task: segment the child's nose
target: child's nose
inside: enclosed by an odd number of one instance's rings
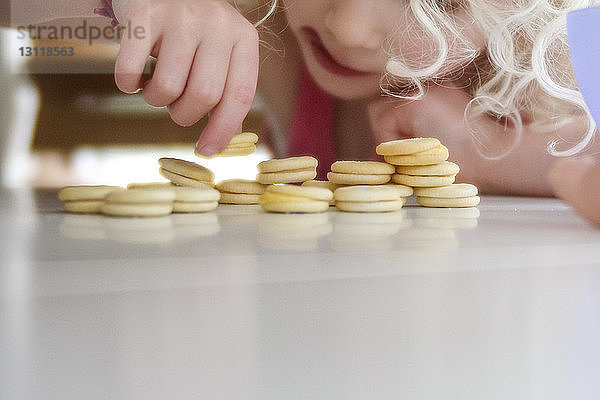
[[[340,0],[333,1],[325,17],[325,25],[330,31],[340,44],[348,48],[363,48],[376,50],[380,48],[385,38],[385,33],[384,29],[373,10],[372,0]]]

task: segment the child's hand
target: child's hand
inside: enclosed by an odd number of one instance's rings
[[[242,122],[250,109],[256,90],[259,54],[257,30],[235,8],[223,0],[125,0],[117,14],[122,25],[130,24],[132,35],[123,34],[115,69],[115,81],[120,90],[130,94],[142,88],[144,99],[152,106],[167,106],[173,121],[182,126],[191,126],[210,113],[209,120],[197,144],[198,153],[208,156],[214,155],[224,148],[234,134],[241,132]],[[149,55],[158,58],[152,79],[143,82],[142,74]]]
[[[589,157],[575,157],[566,159],[558,159],[555,163],[550,171],[548,178],[554,189],[556,196],[561,198],[568,202],[582,214],[596,224],[600,225],[600,159]]]

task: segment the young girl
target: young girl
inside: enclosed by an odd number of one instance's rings
[[[167,106],[174,122],[189,127],[208,113],[209,120],[196,146],[199,153],[208,156],[218,153],[239,130],[254,98],[256,88],[267,108],[269,139],[276,156],[311,154],[319,157],[322,175],[335,159],[370,159],[377,143],[398,138],[426,136],[437,137],[450,149],[451,159],[461,165],[461,180],[477,184],[483,193],[547,196],[554,194],[564,197],[591,219],[600,223],[600,163],[592,161],[563,160],[550,170],[557,157],[596,153],[595,127],[578,92],[571,69],[566,41],[565,18],[567,11],[597,4],[599,0],[282,0],[273,14],[273,2],[249,0],[234,6],[222,0],[114,0],[113,4],[105,0],[80,0],[74,8],[71,2],[60,0],[51,9],[51,16],[87,16],[93,8],[102,8],[101,13],[133,27],[146,27],[144,37],[123,37],[114,75],[119,88],[128,94],[142,89],[145,100],[153,106]],[[149,55],[158,58],[154,74],[150,81],[142,82],[142,72]],[[255,20],[269,18],[257,29],[240,10],[255,10]],[[48,10],[27,16],[40,21],[48,19]]]

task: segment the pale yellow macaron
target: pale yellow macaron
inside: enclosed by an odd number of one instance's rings
[[[352,174],[375,175],[392,175],[395,171],[395,166],[387,163],[375,161],[336,161],[331,165],[330,170],[335,173]]]
[[[329,189],[323,188],[292,185],[270,185],[260,199],[260,204],[264,211],[286,213],[313,213],[326,211],[329,207],[329,201],[333,198],[333,194]]]
[[[276,172],[266,173],[261,173],[257,174],[256,180],[262,184],[268,185],[271,184],[299,183],[314,179],[317,175],[316,169],[312,168],[307,169],[303,169],[287,171]]]
[[[404,185],[412,187],[434,187],[445,186],[453,184],[455,180],[455,175],[445,176],[421,176],[415,175],[393,174],[392,177],[392,181],[398,184]]]
[[[396,172],[399,174],[409,175],[428,176],[445,176],[456,175],[461,171],[458,165],[452,162],[448,161],[444,161],[438,164],[428,165],[397,166],[396,167]]]
[[[258,204],[259,198],[265,191],[267,186],[255,180],[237,179],[227,179],[229,180],[224,180],[217,183],[216,187],[221,193],[220,203],[225,204],[237,204],[241,205]]]
[[[478,195],[478,190],[476,186],[472,184],[464,183],[457,183],[450,185],[441,187],[423,188],[415,188],[413,193],[417,196],[431,197],[444,198],[454,198],[475,196]]]
[[[256,150],[256,144],[259,138],[255,133],[249,132],[243,132],[232,137],[232,138],[225,148],[219,153],[213,156],[208,157],[198,153],[196,150],[194,151],[195,155],[202,158],[223,157],[243,156],[251,154]]]
[[[63,207],[65,211],[73,213],[99,213],[105,201],[107,195],[115,191],[121,191],[125,190],[123,187],[106,185],[79,185],[75,186],[69,186],[61,188],[58,192],[58,196],[59,200],[63,201]]]
[[[66,201],[100,200],[104,199],[106,195],[116,190],[124,190],[124,188],[119,186],[103,185],[76,185],[74,186],[68,186],[61,188],[58,192],[58,196],[59,200]]]
[[[389,182],[391,178],[391,175],[385,174],[356,174],[342,173],[330,172],[326,175],[329,181],[339,185],[379,185],[384,184]]]
[[[400,139],[386,142],[379,144],[376,148],[376,153],[383,156],[396,155],[405,155],[419,153],[436,147],[441,144],[439,140],[435,138],[423,138],[414,138]]]
[[[401,196],[402,190],[394,187],[394,185],[357,185],[338,188],[334,194],[336,208],[342,211],[367,213],[368,212],[387,212],[396,211],[402,208],[405,203],[405,198]]]
[[[161,175],[168,179],[176,185],[185,186],[197,186],[198,183],[206,183],[212,185],[214,182],[214,173],[207,168],[198,164],[184,160],[172,158],[161,158],[159,161]]]
[[[424,188],[417,188],[414,190],[418,204],[427,207],[447,207],[451,208],[456,207],[476,207],[480,202],[480,198],[478,195],[478,190],[475,185],[463,183],[440,187]]]
[[[384,156],[385,161],[391,164],[404,166],[423,165],[432,165],[441,163],[449,158],[449,153],[447,148],[441,144],[437,146],[417,153],[404,155],[389,155]]]
[[[260,162],[257,166],[258,173],[267,173],[298,170],[311,169],[316,169],[318,163],[317,159],[311,156],[295,156],[297,157],[292,157],[280,159],[273,159]]]
[[[263,161],[257,165],[258,174],[255,179],[262,184],[272,184],[299,183],[314,179],[317,174],[316,169],[318,162],[316,158],[309,156],[300,156],[298,157],[292,157],[281,159],[275,159]]]
[[[108,194],[105,199],[105,203],[100,210],[103,214],[115,216],[144,217],[152,217],[168,215],[173,211],[173,205],[176,195],[174,190],[169,187],[164,189],[129,189],[121,191],[115,191]]]

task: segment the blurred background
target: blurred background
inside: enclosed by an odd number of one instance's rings
[[[53,188],[75,184],[102,184],[125,185],[131,182],[164,181],[158,172],[157,160],[161,157],[174,157],[196,162],[214,170],[217,180],[236,177],[254,180],[256,163],[271,157],[267,149],[261,146],[253,156],[209,159],[200,159],[193,154],[194,145],[206,121],[189,128],[181,128],[171,121],[166,108],[157,108],[147,105],[140,94],[128,95],[119,91],[114,83],[113,68],[118,49],[117,43],[96,41],[92,44],[82,41],[25,38],[16,30],[0,28],[0,159],[1,185],[7,187]],[[42,48],[48,46],[73,47],[73,56],[23,56],[22,47]],[[244,124],[244,131],[260,132],[262,126],[261,109],[258,99]],[[106,26],[106,20],[101,18],[94,23]]]

